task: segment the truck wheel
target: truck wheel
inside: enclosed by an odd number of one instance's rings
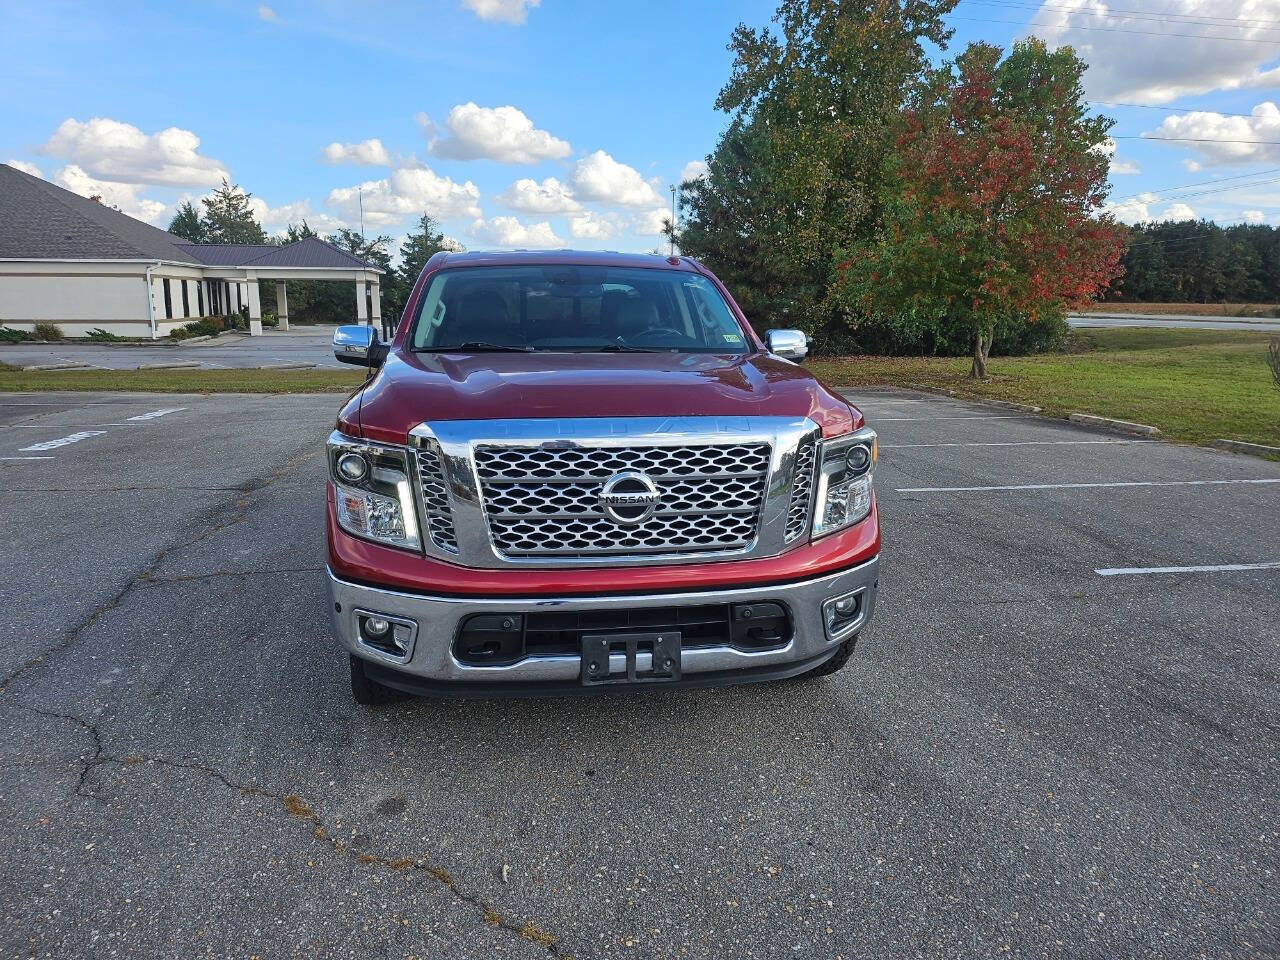
[[[350,678],[352,697],[357,704],[365,706],[378,706],[404,699],[405,695],[396,690],[369,678],[365,673],[363,660],[350,654]]]
[[[816,668],[801,675],[802,679],[818,678],[833,674],[842,669],[848,662],[853,654],[856,642],[858,638],[856,634],[842,642],[835,655]]]

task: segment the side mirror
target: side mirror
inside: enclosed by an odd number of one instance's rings
[[[774,329],[766,332],[766,341],[769,351],[779,357],[790,360],[803,360],[808,353],[808,343],[806,335],[800,330],[782,330]]]
[[[333,347],[335,358],[341,362],[368,367],[380,367],[386,357],[388,346],[379,341],[375,330],[372,326],[362,325],[343,325],[336,329],[333,336]]]

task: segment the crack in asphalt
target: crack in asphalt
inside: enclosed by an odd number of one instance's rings
[[[213,766],[192,761],[179,761],[153,755],[131,754],[121,757],[107,753],[102,734],[97,725],[76,715],[32,707],[26,708],[43,717],[74,723],[89,734],[93,743],[93,753],[79,756],[80,769],[74,794],[107,808],[108,802],[88,787],[91,772],[107,764],[114,764],[126,769],[145,764],[153,764],[162,768],[200,773],[214,779],[228,789],[243,796],[271,800],[279,803],[286,813],[311,825],[311,837],[344,858],[368,866],[378,866],[395,871],[411,871],[428,876],[458,901],[475,909],[485,924],[518,936],[542,948],[555,960],[573,960],[561,946],[557,936],[546,931],[531,919],[518,920],[501,913],[494,903],[475,893],[460,888],[450,874],[424,857],[398,857],[385,853],[370,852],[335,835],[311,805],[297,794],[273,792],[256,784],[236,781]]]
[[[281,574],[310,573],[321,572],[327,569],[322,564],[302,567],[284,568],[274,568],[267,570],[219,570],[202,573],[163,577],[152,576],[139,578],[139,583],[156,584],[166,584],[198,581],[220,577],[271,576],[277,576]]]
[[[319,454],[321,450],[312,450],[287,461],[265,478],[255,478],[234,489],[239,495],[234,501],[222,504],[208,511],[195,521],[210,520],[230,510],[234,512],[229,518],[215,523],[193,538],[161,548],[136,575],[124,584],[116,594],[90,612],[86,618],[68,631],[56,642],[0,678],[0,695],[6,693],[12,684],[46,659],[69,648],[102,617],[119,608],[128,596],[139,583],[152,580],[155,573],[171,553],[196,545],[221,531],[242,521],[247,514],[249,506],[249,494],[262,490],[292,473]]]

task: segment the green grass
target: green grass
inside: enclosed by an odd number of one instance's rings
[[[47,391],[52,390],[199,393],[271,393],[350,392],[364,380],[363,371],[305,370],[234,370],[107,370],[23,371],[0,363],[0,391]]]
[[[982,384],[968,379],[968,358],[913,358],[858,357],[815,359],[805,365],[834,387],[919,384],[952,389],[971,396],[1035,404],[1051,415],[1083,412],[1158,426],[1167,438],[1201,445],[1220,437],[1280,447],[1280,390],[1274,383],[1266,360],[1268,335],[1261,332],[1124,328],[1080,331],[1073,334],[1067,352],[1026,357],[993,358],[989,364],[990,380]]]

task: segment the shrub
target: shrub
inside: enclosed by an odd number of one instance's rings
[[[85,335],[86,339],[97,342],[115,342],[127,339],[109,332],[101,328],[94,328]]]
[[[0,342],[5,343],[17,343],[26,341],[30,339],[30,335],[25,332],[0,326]]]
[[[57,324],[49,323],[39,323],[35,325],[34,332],[35,339],[49,341],[60,341],[65,339],[64,333]]]
[[[215,317],[205,317],[171,330],[168,336],[174,340],[183,340],[199,336],[215,336],[223,330],[226,322],[225,318]]]
[[[264,328],[271,328],[278,327],[279,321],[277,316],[272,313],[262,313],[261,321]]]

